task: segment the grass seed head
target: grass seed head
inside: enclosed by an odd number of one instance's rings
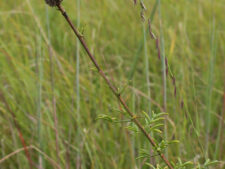
[[[45,1],[49,6],[53,7],[58,5],[63,1],[61,0],[45,0]]]

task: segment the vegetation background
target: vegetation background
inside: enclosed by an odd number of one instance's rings
[[[44,1],[26,0],[0,0],[0,91],[1,95],[0,110],[0,169],[22,169],[29,168],[29,164],[18,134],[22,134],[27,145],[33,162],[40,168],[84,168],[109,169],[148,168],[144,164],[145,159],[135,159],[140,155],[139,150],[149,148],[149,144],[142,134],[135,134],[126,129],[127,123],[109,123],[105,121],[96,119],[99,115],[104,114],[121,119],[127,119],[119,111],[120,105],[93,67],[84,51],[78,44],[76,39],[66,22],[57,10],[46,6]],[[62,3],[74,23],[78,26],[92,52],[106,73],[115,85],[122,89],[126,86],[123,95],[131,109],[139,115],[142,111],[159,113],[165,111],[169,114],[164,133],[168,140],[176,139],[181,143],[170,145],[166,151],[170,160],[176,162],[178,157],[183,161],[204,162],[205,158],[216,159],[221,162],[214,168],[224,168],[225,150],[224,134],[225,94],[225,5],[224,0],[163,0],[157,4],[155,0],[144,0],[147,9],[145,14],[146,22],[140,16],[141,8],[138,1],[136,7],[132,0],[100,0],[96,1],[84,0],[66,0]],[[160,38],[162,55],[168,58],[168,74],[165,78],[162,74],[163,66],[162,61],[158,59],[157,49],[147,30],[147,20],[150,16],[152,20],[152,30],[156,36]],[[15,114],[16,125],[12,114]],[[171,76],[175,78],[175,83]]]

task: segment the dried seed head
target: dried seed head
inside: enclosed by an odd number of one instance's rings
[[[61,0],[45,0],[45,1],[49,6],[53,7],[58,5],[63,1]]]

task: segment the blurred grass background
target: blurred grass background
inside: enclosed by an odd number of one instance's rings
[[[8,103],[15,114],[23,135],[28,146],[35,146],[36,150],[30,150],[33,161],[37,164],[41,164],[43,168],[56,168],[52,161],[64,168],[76,168],[79,162],[82,168],[95,168],[100,169],[113,168],[117,169],[140,168],[145,168],[141,159],[136,160],[140,149],[149,146],[145,138],[140,134],[136,137],[125,128],[126,123],[113,124],[95,120],[99,114],[103,114],[123,118],[119,112],[114,110],[119,108],[119,104],[103,81],[93,69],[92,65],[82,48],[80,51],[80,59],[77,65],[77,42],[70,28],[57,10],[47,7],[43,1],[25,0],[0,1],[0,92],[4,94]],[[224,0],[213,1],[209,0],[170,0],[161,2],[161,18],[156,11],[152,25],[152,30],[158,38],[163,34],[165,54],[171,71],[176,79],[176,97],[174,93],[174,86],[171,78],[167,75],[167,112],[169,116],[167,123],[167,136],[169,140],[174,139],[180,140],[179,145],[173,145],[168,148],[168,158],[175,162],[179,156],[182,160],[203,161],[205,157],[222,161],[216,168],[224,168],[225,149],[224,134],[224,124],[225,52],[225,20],[224,13],[225,7]],[[149,111],[149,89],[146,80],[146,61],[148,61],[148,68],[151,85],[151,110],[157,113],[163,110],[163,85],[161,61],[158,59],[155,44],[147,32],[145,36],[147,49],[138,50],[143,38],[143,24],[140,15],[140,5],[134,6],[132,0],[105,0],[97,1],[81,0],[79,10],[76,0],[64,0],[63,5],[75,24],[80,23],[79,30],[84,36],[92,52],[114,84],[120,88],[129,84],[123,94],[130,108],[138,114],[142,111]],[[0,101],[0,160],[22,147],[13,120],[4,103]],[[24,152],[19,152],[0,163],[0,169],[19,169],[30,168]],[[150,16],[155,3],[153,0],[144,0],[147,9],[146,18]],[[132,70],[135,70],[130,83],[129,78]],[[80,21],[77,16],[80,11]],[[79,74],[79,83],[76,78]],[[160,18],[162,23],[160,27]],[[77,68],[79,64],[79,73]]]

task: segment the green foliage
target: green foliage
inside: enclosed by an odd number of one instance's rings
[[[213,161],[210,161],[208,158],[203,165],[199,164],[199,163],[195,165],[194,163],[190,161],[184,162],[182,162],[180,158],[178,158],[178,162],[174,165],[174,169],[207,169],[209,167],[213,167],[214,165],[214,168],[217,163],[218,165],[218,161],[217,160]],[[168,169],[168,167],[167,166],[158,164],[155,166],[147,162],[147,163],[144,164],[152,168],[153,169]]]
[[[178,140],[167,141],[163,140],[161,142],[157,143],[157,146],[155,147],[155,151],[159,153],[159,154],[164,153],[164,151],[168,146],[168,145],[176,143],[180,143],[179,142]]]
[[[140,132],[137,126],[133,124],[128,126],[125,128],[133,132],[138,133]]]
[[[179,158],[178,157],[178,161],[174,167],[176,169],[187,169],[191,167],[193,167],[193,162],[189,161],[185,162],[181,162],[183,161]]]
[[[149,163],[145,163],[145,164],[153,169],[168,169],[168,167],[166,166],[163,167],[158,164],[157,163],[156,167]]]
[[[199,165],[195,168],[198,169],[207,169],[209,167],[217,165],[219,162],[220,161],[215,160],[211,161],[210,159],[207,159],[203,165],[197,164]]]
[[[105,120],[109,122],[116,122],[116,118],[114,117],[112,117],[107,115],[101,114],[103,115],[99,115],[96,120],[101,119]]]

